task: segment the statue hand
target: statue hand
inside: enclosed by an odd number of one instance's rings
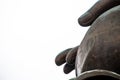
[[[78,23],[83,26],[88,26],[92,24],[99,15],[100,15],[111,8],[113,8],[115,6],[120,5],[120,0],[100,0],[94,4],[91,8],[78,19]]]
[[[68,74],[69,73],[73,70],[75,69],[75,62],[77,51],[79,46],[75,46],[77,47],[67,49],[63,51],[56,56],[55,61],[56,65],[60,66],[61,65],[65,63],[65,65],[63,69],[64,71],[64,73]]]

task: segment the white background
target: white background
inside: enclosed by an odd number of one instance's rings
[[[0,80],[67,80],[71,78],[75,77],[75,71],[74,71],[68,75],[64,74],[62,70],[63,66],[57,67],[54,62],[54,60],[57,54],[63,50],[69,48],[69,47],[73,47],[79,44],[83,38],[88,28],[84,28],[79,26],[77,20],[79,17],[81,15],[91,7],[97,0],[0,0]]]

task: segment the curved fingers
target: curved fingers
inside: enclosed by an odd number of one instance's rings
[[[68,48],[70,49],[67,49],[63,51],[56,56],[55,61],[56,65],[60,66],[61,65],[65,63],[66,61],[66,57],[68,53],[72,48]]]
[[[75,62],[76,57],[78,49],[79,46],[77,46],[75,47],[69,51],[66,57],[66,62],[69,64],[74,64]]]

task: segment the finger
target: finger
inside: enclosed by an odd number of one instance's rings
[[[76,62],[75,61],[78,49],[79,46],[74,47],[76,48],[71,49],[68,53],[66,57],[66,61],[68,64],[72,64]]]
[[[65,74],[67,74],[74,70],[75,68],[75,64],[65,64],[64,68],[63,69]]]
[[[111,8],[115,6],[120,5],[120,0],[100,0],[92,7],[84,14],[78,19],[78,23],[83,26],[88,26],[92,24],[96,18],[104,12]]]
[[[63,51],[56,56],[55,61],[56,65],[60,66],[61,65],[65,63],[66,61],[66,56],[68,53],[72,48],[68,48],[70,49],[67,49]]]

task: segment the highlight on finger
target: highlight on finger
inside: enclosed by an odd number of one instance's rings
[[[56,56],[55,61],[56,65],[60,66],[61,65],[65,63],[66,61],[66,56],[68,53],[72,48],[68,48],[70,49],[67,49],[63,51]]]
[[[69,64],[74,64],[75,62],[76,57],[78,49],[79,46],[74,47],[76,48],[71,49],[68,53],[66,57],[66,62]]]

